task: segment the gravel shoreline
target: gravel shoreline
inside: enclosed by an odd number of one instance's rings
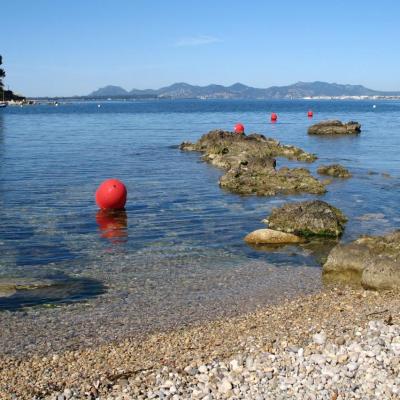
[[[129,254],[126,260],[119,262],[113,257],[94,268],[92,276],[96,275],[107,287],[106,292],[100,296],[71,304],[46,307],[28,307],[16,312],[5,311],[0,313],[0,356],[7,355],[16,358],[25,358],[37,355],[45,356],[66,351],[99,346],[113,342],[120,342],[131,337],[139,338],[155,332],[164,332],[207,321],[228,318],[254,311],[268,304],[276,304],[290,298],[319,291],[322,285],[320,268],[310,267],[274,266],[263,261],[252,260],[245,262],[235,261],[231,267],[220,261],[207,268],[195,261],[191,262],[186,260],[184,269],[173,261],[169,266],[167,259],[163,263],[164,267],[162,276],[158,275],[159,266],[153,264],[154,256],[141,263],[135,263]],[[203,272],[199,276],[199,268]]]
[[[0,399],[55,399],[59,400],[82,399],[136,399],[159,398],[176,400],[194,398],[207,400],[216,399],[348,399],[399,398],[400,330],[400,295],[394,291],[380,293],[344,287],[326,289],[317,294],[303,296],[263,308],[256,312],[148,336],[144,339],[132,338],[119,342],[44,356],[37,355],[19,359],[3,355],[0,360]]]

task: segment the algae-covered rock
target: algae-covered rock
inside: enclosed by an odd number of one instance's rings
[[[248,234],[244,239],[245,243],[256,244],[279,244],[300,243],[304,241],[304,240],[298,236],[288,233],[270,229],[258,229]]]
[[[334,164],[330,165],[320,166],[317,170],[318,174],[325,175],[340,178],[350,178],[351,176],[350,172],[344,167],[338,164]]]
[[[313,125],[308,128],[308,134],[313,135],[338,135],[355,134],[359,134],[361,131],[361,126],[358,122],[352,121],[347,122],[349,123],[344,123],[338,120],[327,120]]]
[[[323,266],[324,277],[343,280],[357,280],[361,283],[363,287],[379,290],[400,288],[400,231],[396,231],[384,236],[365,236],[360,238],[349,244],[340,244],[333,248],[330,253],[326,262]]]
[[[208,162],[227,171],[220,179],[220,186],[235,193],[243,194],[274,195],[280,193],[285,194],[304,193],[321,194],[326,191],[325,186],[305,168],[282,168],[276,171],[276,162],[275,157],[284,157],[301,161],[310,162],[315,160],[316,156],[294,146],[282,145],[276,140],[258,134],[242,135],[220,130],[216,130],[204,135],[195,143],[184,142],[180,146],[180,150],[191,151],[198,151],[204,153],[203,160]]]
[[[347,219],[340,210],[323,201],[316,200],[306,201],[286,204],[279,208],[274,208],[267,220],[264,221],[268,223],[269,228],[295,234],[304,237],[316,236],[329,237],[339,237],[342,233],[344,229],[344,225]]]
[[[253,168],[250,166],[240,166],[237,168],[231,169],[224,175],[220,179],[219,183],[221,187],[236,193],[243,194],[252,194],[270,196],[281,194],[290,194],[303,193],[322,194],[326,192],[325,186],[318,180],[305,168],[295,168],[291,169],[284,167],[278,170],[265,168],[263,169]]]
[[[227,159],[231,159],[233,165],[227,161],[226,168],[233,166],[242,160],[244,156],[251,154],[256,157],[268,157],[272,158],[279,157],[283,157],[300,161],[311,162],[315,161],[317,158],[315,154],[308,153],[297,147],[289,145],[284,145],[272,138],[267,138],[263,135],[257,134],[243,135],[239,135],[232,132],[220,130],[214,130],[202,136],[196,143],[184,142],[180,145],[180,150],[191,151],[197,151],[205,153],[205,155],[213,159],[218,155],[223,156]]]

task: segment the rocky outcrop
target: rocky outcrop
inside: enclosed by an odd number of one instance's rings
[[[180,149],[186,151],[198,151],[204,153],[203,160],[227,171],[220,179],[220,186],[235,193],[264,195],[289,194],[302,192],[316,194],[321,194],[326,191],[325,186],[305,168],[298,168],[290,169],[285,167],[277,170],[275,157],[284,157],[306,162],[313,162],[317,157],[294,146],[282,145],[277,141],[258,134],[242,135],[220,130],[216,130],[204,135],[195,143],[184,142],[180,145]]]
[[[304,241],[304,240],[298,236],[292,234],[270,229],[260,229],[252,232],[245,237],[244,240],[246,243],[255,244],[279,244],[300,243]]]
[[[221,187],[236,193],[246,195],[254,194],[258,195],[273,196],[279,194],[290,194],[303,193],[322,194],[326,192],[324,184],[311,175],[311,174],[306,168],[295,168],[291,169],[284,167],[278,170],[272,169],[261,169],[244,166],[239,166],[238,168],[230,169],[226,174],[221,177],[219,182]]]
[[[259,156],[274,158],[279,156],[300,161],[311,162],[315,161],[317,158],[315,154],[308,153],[297,147],[289,145],[283,145],[278,141],[260,134],[240,135],[232,132],[220,130],[214,130],[202,136],[196,143],[184,142],[180,145],[181,150],[198,151],[205,153],[206,156],[211,155],[215,157],[224,155],[232,161],[242,161],[242,157],[250,154],[254,156]]]
[[[324,277],[329,278],[338,279],[348,281],[357,281],[361,283],[363,287],[379,290],[400,288],[400,230],[383,236],[368,236],[362,237],[349,244],[340,244],[333,248],[329,255],[327,260],[323,267]]]
[[[342,166],[338,164],[331,164],[333,165],[320,166],[317,170],[318,173],[322,175],[326,175],[339,178],[350,178],[351,176],[350,172],[345,168]]]
[[[286,204],[279,208],[274,208],[268,218],[264,222],[268,223],[269,228],[298,235],[304,237],[320,236],[321,237],[339,237],[342,233],[344,229],[344,225],[347,219],[340,210],[323,201],[316,200],[306,201]]]
[[[355,134],[359,134],[361,131],[361,126],[358,122],[350,121],[347,123],[343,123],[338,120],[327,120],[313,125],[308,128],[308,134],[313,135],[338,135]]]

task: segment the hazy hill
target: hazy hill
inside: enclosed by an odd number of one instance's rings
[[[165,87],[156,90],[150,89],[145,90],[133,89],[129,92],[118,86],[106,86],[91,93],[88,97],[123,97],[125,98],[146,96],[144,97],[171,98],[197,98],[256,99],[277,99],[292,98],[315,97],[326,96],[330,97],[343,96],[362,96],[385,95],[400,95],[400,92],[386,92],[373,90],[360,85],[351,85],[322,82],[317,81],[315,82],[298,82],[294,84],[286,86],[273,86],[265,89],[259,88],[254,88],[240,83],[236,83],[230,86],[212,84],[205,86],[196,86],[181,82]]]
[[[129,94],[130,93],[121,87],[117,86],[108,85],[93,92],[88,96],[93,97],[108,97],[121,96],[125,96]]]

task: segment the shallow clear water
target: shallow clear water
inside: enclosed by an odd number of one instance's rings
[[[123,293],[127,281],[137,280],[142,286],[153,288],[146,295],[153,296],[156,289],[162,287],[166,297],[173,298],[188,279],[193,283],[182,298],[189,297],[197,283],[205,280],[202,296],[209,299],[213,296],[212,286],[220,283],[240,265],[262,261],[287,268],[319,267],[319,246],[288,247],[273,251],[254,249],[244,244],[243,237],[250,231],[263,227],[261,221],[273,207],[291,200],[300,200],[316,196],[243,197],[222,191],[217,184],[221,171],[200,161],[199,154],[180,152],[175,146],[185,140],[195,141],[204,133],[216,128],[231,129],[238,120],[245,124],[247,132],[258,132],[317,154],[319,158],[315,163],[305,165],[314,172],[319,165],[337,162],[349,168],[354,178],[333,181],[325,195],[319,197],[342,209],[349,219],[342,241],[352,240],[361,234],[380,234],[398,227],[400,219],[397,209],[400,198],[400,102],[378,101],[374,109],[371,101],[147,101],[143,102],[125,102],[81,103],[8,108],[0,111],[0,279],[49,279],[64,290],[35,289],[0,298],[0,309],[16,309],[28,305],[74,301],[99,296],[111,291],[115,295]],[[120,178],[128,188],[127,211],[114,217],[97,212],[93,193],[102,180],[111,177]],[[358,137],[320,138],[306,135],[307,126],[324,119],[356,120],[362,124],[362,134]],[[269,114],[272,110],[279,114],[278,124],[269,124]],[[310,121],[306,115],[308,108],[314,109],[314,118]],[[220,290],[217,297],[230,296],[229,291]],[[282,159],[279,165],[299,165]],[[297,291],[307,290],[306,286],[298,282]],[[251,281],[245,286],[251,291]]]

